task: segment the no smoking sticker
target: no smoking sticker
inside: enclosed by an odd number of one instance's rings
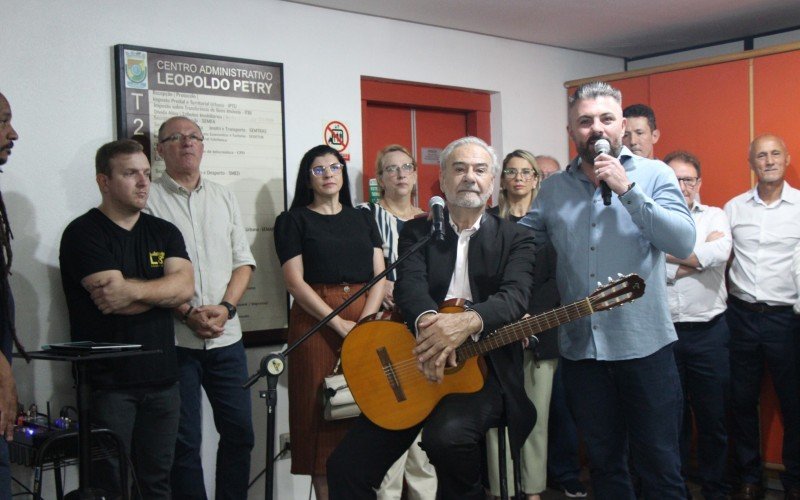
[[[346,126],[341,121],[331,121],[325,126],[324,139],[326,144],[340,152],[344,152],[349,144],[349,132]]]

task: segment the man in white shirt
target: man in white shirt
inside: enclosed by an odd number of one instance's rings
[[[800,499],[800,400],[798,396],[797,331],[800,324],[792,309],[798,297],[791,271],[792,255],[800,239],[800,192],[784,181],[786,168],[790,165],[790,156],[782,139],[772,135],[763,135],[752,141],[749,152],[749,164],[758,180],[756,187],[730,200],[725,206],[732,230],[734,256],[730,270],[730,292],[727,319],[731,334],[730,348],[731,378],[731,436],[735,444],[733,453],[740,486],[732,499],[760,499],[762,475],[758,405],[765,360],[780,404],[784,429],[782,459],[785,471],[780,474],[787,498]]]
[[[697,427],[698,465],[704,499],[711,500],[726,498],[724,479],[727,451],[726,411],[730,370],[728,344],[730,335],[725,318],[727,293],[725,282],[725,270],[732,244],[728,219],[722,209],[700,204],[698,200],[701,184],[701,167],[698,158],[685,151],[676,151],[667,155],[664,160],[675,172],[688,207],[696,225],[696,242],[692,254],[683,260],[667,254],[667,290],[671,315],[678,337],[674,350],[684,394],[684,417],[681,432],[681,449],[682,471],[686,478],[692,433],[692,414]]]
[[[204,137],[198,125],[187,117],[171,117],[161,125],[158,135],[158,153],[165,160],[166,172],[152,183],[147,211],[175,224],[183,235],[195,272],[195,292],[192,300],[174,309],[181,398],[181,419],[171,480],[174,499],[206,499],[200,451],[202,438],[201,385],[212,406],[216,428],[220,435],[216,468],[216,499],[243,499],[247,497],[250,468],[250,454],[254,441],[249,391],[241,389],[247,378],[246,360],[242,339],[242,330],[236,307],[249,283],[255,263],[242,223],[238,202],[227,188],[201,177],[200,166],[204,150]]]

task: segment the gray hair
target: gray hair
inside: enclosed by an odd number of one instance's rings
[[[159,142],[163,139],[162,135],[164,130],[166,126],[174,121],[183,120],[190,122],[202,133],[202,129],[196,121],[188,117],[184,116],[172,116],[163,122],[158,129],[157,138]]]
[[[472,144],[476,145],[482,148],[490,155],[492,162],[491,167],[493,176],[498,178],[500,167],[497,155],[494,149],[481,139],[473,136],[466,136],[452,142],[446,146],[440,155],[440,170],[444,171],[446,167],[446,162],[452,154],[455,149],[461,146]]]
[[[593,100],[602,97],[611,97],[618,103],[621,105],[622,101],[622,95],[620,91],[605,82],[599,81],[595,81],[581,85],[569,98],[569,104],[568,108],[572,109],[576,102],[582,100]]]

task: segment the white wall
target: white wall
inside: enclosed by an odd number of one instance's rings
[[[325,121],[335,118],[351,126],[351,166],[361,170],[361,136],[360,77],[369,76],[486,90],[498,93],[493,96],[493,141],[500,153],[521,147],[556,156],[563,163],[567,158],[565,80],[620,71],[623,63],[617,59],[395,21],[356,15],[274,0],[248,0],[177,2],[152,1],[118,2],[99,0],[64,2],[30,0],[6,5],[0,23],[0,89],[10,100],[20,138],[0,180],[15,236],[12,284],[17,301],[18,331],[29,349],[68,338],[67,316],[58,270],[58,246],[61,233],[68,222],[100,201],[92,174],[95,148],[115,137],[112,45],[121,43],[285,63],[287,174],[293,184],[299,159],[308,148],[320,142]],[[14,364],[22,403],[51,401],[56,409],[73,401],[70,375],[65,366],[39,362]],[[288,461],[280,461],[276,474],[280,499],[307,497],[308,478],[289,476]],[[253,476],[264,466],[264,406],[254,390],[253,399],[257,446],[253,453]],[[278,433],[288,432],[285,379],[280,392]],[[252,372],[267,349],[249,349],[248,360]],[[213,472],[213,438],[209,437],[204,458]],[[262,497],[263,482],[253,486],[251,498]],[[353,186],[360,186],[360,175],[352,175]],[[76,486],[72,474],[68,489]],[[52,490],[48,473],[46,488]]]

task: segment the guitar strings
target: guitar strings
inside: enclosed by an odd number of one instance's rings
[[[540,314],[524,319],[496,330],[480,341],[459,346],[455,350],[459,365],[463,365],[466,360],[534,334],[544,331],[559,325],[632,300],[637,297],[625,283],[618,282],[600,289],[592,295],[580,301]],[[383,366],[383,380],[378,376],[368,376],[364,379],[370,383],[396,383],[400,390],[430,390],[435,388],[438,384],[431,384],[417,367],[418,363],[417,357],[413,356],[393,362],[388,366]],[[448,369],[458,369],[458,367],[444,367]],[[439,393],[443,397],[449,393]]]
[[[526,337],[590,314],[594,311],[588,298],[581,301],[560,307],[552,311],[527,318],[496,330],[492,335],[474,343],[464,344],[455,349],[458,362],[462,363],[467,359],[490,351]],[[409,381],[414,381],[409,376],[413,374],[418,374],[420,380],[427,382],[427,380],[417,367],[418,363],[417,357],[414,356],[402,359],[382,367],[383,375],[387,381],[391,381],[392,375],[403,385],[401,378],[405,377]]]

